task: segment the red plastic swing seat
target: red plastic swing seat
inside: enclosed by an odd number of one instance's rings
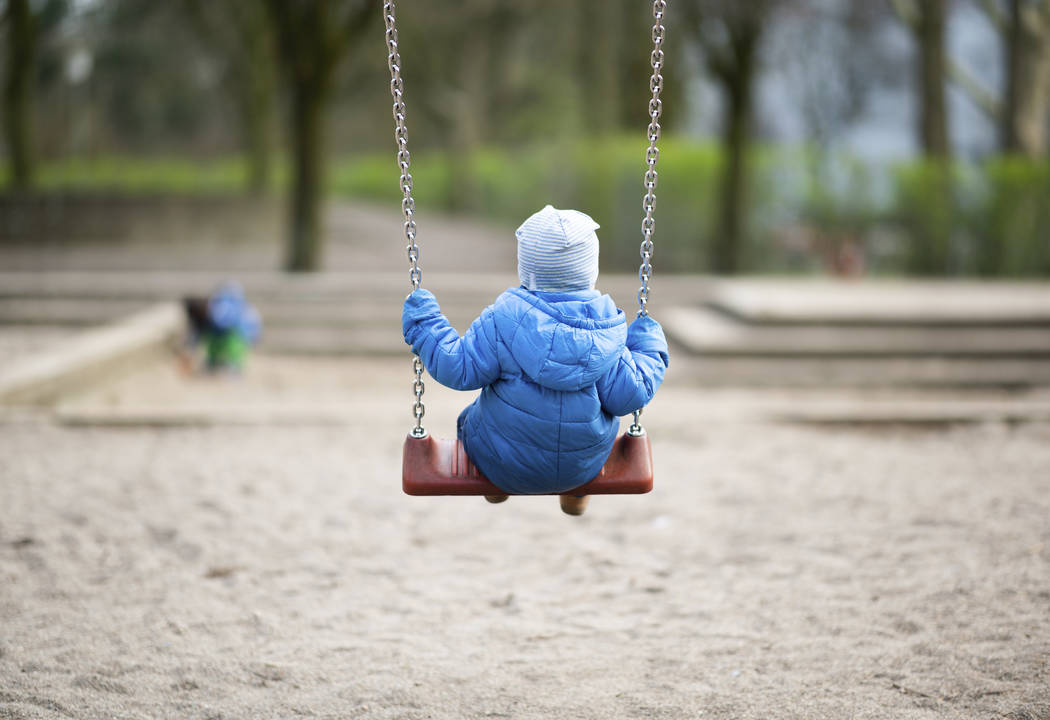
[[[403,450],[403,490],[408,495],[429,496],[502,495],[506,493],[486,479],[469,459],[462,444],[456,439],[435,438],[431,436],[416,438],[410,434],[406,439]],[[609,456],[599,474],[592,480],[566,493],[546,493],[555,494],[588,495],[613,494],[642,494],[650,492],[653,486],[652,454],[648,433],[637,436],[623,434],[615,442]]]

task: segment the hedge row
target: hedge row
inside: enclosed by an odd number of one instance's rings
[[[749,272],[819,272],[837,268],[844,253],[860,258],[870,274],[1050,276],[1050,162],[998,157],[979,163],[934,164],[917,161],[891,165],[868,163],[840,154],[830,155],[797,148],[759,147],[751,155],[746,234],[738,249],[742,269]],[[591,141],[518,148],[484,148],[468,154],[420,151],[411,160],[420,221],[428,211],[460,212],[519,222],[546,203],[585,210],[602,223],[603,268],[622,271],[636,265],[642,215],[645,140],[614,137]],[[722,155],[718,144],[668,138],[661,143],[656,213],[656,261],[660,271],[706,272],[716,225]],[[236,193],[245,185],[244,164],[228,157],[204,163],[190,159],[102,157],[90,160],[74,159],[44,166],[39,177],[44,191],[83,190],[129,193]],[[333,159],[329,167],[329,188],[336,196],[397,204],[400,195],[392,152]],[[275,185],[288,184],[284,164],[279,164]]]

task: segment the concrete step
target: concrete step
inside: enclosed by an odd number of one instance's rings
[[[251,299],[324,303],[350,299],[373,299],[392,302],[398,307],[411,289],[407,272],[329,272],[305,274],[253,271],[223,272],[216,271],[188,272],[169,271],[113,272],[38,271],[0,272],[0,298],[38,298],[168,300],[191,294],[206,294],[223,281],[237,280]],[[519,284],[514,270],[500,273],[470,273],[426,272],[423,287],[434,291],[442,303],[462,301],[479,304],[478,311],[507,288]],[[710,277],[663,275],[653,280],[652,299],[654,310],[668,305],[702,301],[707,298]],[[601,274],[598,285],[628,311],[635,307],[638,279],[632,274]]]
[[[686,372],[701,385],[876,386],[1018,387],[1050,384],[1050,328],[1041,326],[1044,288],[1031,284],[945,284],[875,283],[844,284],[820,281],[717,281],[701,277],[659,276],[654,288],[652,312],[663,324],[672,343],[672,373]],[[405,273],[324,273],[308,275],[259,272],[237,274],[251,300],[259,307],[264,319],[262,353],[327,356],[407,354],[400,333],[400,307],[409,287]],[[207,293],[226,277],[225,273],[157,272],[0,272],[0,324],[5,330],[93,326],[123,317],[153,301]],[[514,282],[513,274],[430,273],[427,286],[436,293],[452,323],[461,332],[496,295]],[[601,277],[601,286],[632,314],[637,278],[626,274]],[[934,290],[946,292],[968,309],[920,312]],[[762,300],[762,287],[784,303],[783,307]],[[987,288],[987,308],[969,297],[983,297]],[[733,312],[719,309],[734,297]],[[707,304],[716,295],[721,298],[717,309]]]
[[[406,272],[288,274],[275,272],[241,271],[168,272],[164,271],[114,272],[32,271],[26,272],[0,272],[0,297],[38,298],[43,297],[153,300],[178,298],[192,294],[205,295],[223,282],[235,281],[241,284],[249,296],[286,300],[326,302],[343,298],[367,296],[378,293],[403,298],[411,289]],[[457,276],[444,280],[445,292],[472,295],[481,289],[504,288],[506,282],[512,279],[509,275],[477,274],[465,282]],[[434,281],[442,282],[438,275]]]
[[[237,274],[237,278],[263,317],[265,342],[282,351],[339,354],[358,348],[388,348],[389,342],[348,342],[344,336],[355,334],[378,336],[384,328],[396,333],[399,329],[402,303],[410,288],[406,273],[325,273],[302,275],[262,272]],[[0,326],[24,325],[79,328],[113,321],[155,301],[176,301],[187,295],[204,295],[230,276],[220,273],[154,272],[50,272],[0,273]],[[427,286],[437,294],[443,310],[455,327],[462,332],[496,296],[516,281],[512,274],[465,274],[431,273]],[[692,278],[667,278],[654,305],[655,312],[673,295],[684,300],[699,300],[704,284]],[[633,313],[636,277],[611,275],[603,278],[602,288]]]
[[[933,281],[895,280],[763,279],[732,279],[711,283],[708,304],[739,320],[752,324],[815,325],[968,326],[995,326],[1014,325],[1050,327],[1050,284],[1043,282],[990,282],[955,280]]]
[[[314,326],[305,327],[287,326],[265,328],[260,344],[260,349],[267,354],[288,355],[339,356],[358,355],[401,355],[408,356],[409,350],[402,337],[398,325],[346,328],[325,328]]]
[[[948,357],[956,358],[1007,357],[1050,358],[1050,328],[1010,325],[999,327],[980,325],[969,327],[956,322],[945,326],[879,325],[812,325],[748,324],[715,309],[703,307],[674,307],[663,314],[663,325],[668,335],[689,351],[703,356],[768,357]]]
[[[353,300],[337,303],[297,302],[279,303],[267,300],[258,306],[264,322],[262,345],[269,352],[293,354],[330,355],[403,353],[405,346],[401,334],[400,305],[359,302]],[[0,328],[30,328],[74,331],[113,322],[142,308],[144,303],[137,301],[85,299],[9,299],[0,299]],[[453,325],[463,333],[480,309],[474,304],[454,303],[443,308]],[[24,331],[12,335],[26,335]]]
[[[262,354],[253,357],[245,374],[232,383],[180,372],[173,361],[158,363],[63,400],[55,410],[61,422],[91,425],[340,424],[358,421],[363,406],[383,422],[410,424],[411,373],[408,355],[392,361],[356,357],[342,358],[274,356]],[[1033,390],[857,388],[848,389],[764,387],[696,387],[679,362],[643,419],[657,437],[666,438],[671,425],[703,436],[706,426],[728,422],[762,420],[831,424],[933,424],[1036,421],[1050,421],[1050,389]],[[442,433],[452,427],[466,397],[426,380],[427,426]]]
[[[668,373],[701,387],[718,387],[875,388],[898,387],[929,388],[1020,388],[1050,386],[1050,363],[1046,359],[980,358],[955,359],[949,358],[846,358],[810,357],[806,358],[760,357],[692,356],[678,352],[672,346],[672,361]]]
[[[173,303],[160,303],[109,324],[71,335],[36,352],[22,354],[0,365],[0,403],[45,403],[65,393],[88,386],[104,377],[149,365],[158,358],[171,359],[171,348],[185,333],[185,318],[181,307]]]
[[[22,326],[17,325],[0,327],[0,367],[5,366],[17,358],[27,356],[33,356],[65,341],[70,337],[71,331],[67,328],[48,326]]]
[[[24,325],[70,327],[85,327],[107,323],[141,309],[147,301],[140,299],[129,299],[46,297],[0,297],[0,325]]]

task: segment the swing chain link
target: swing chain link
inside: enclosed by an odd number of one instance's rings
[[[418,355],[413,357],[413,368],[415,376],[413,386],[415,397],[415,401],[413,405],[413,411],[415,419],[415,426],[411,432],[412,436],[416,438],[421,438],[426,437],[427,433],[422,424],[422,420],[425,414],[425,408],[422,398],[424,391],[424,384],[422,378],[423,369],[423,364]]]
[[[393,101],[392,112],[395,123],[395,139],[398,149],[396,158],[400,171],[400,186],[403,196],[401,205],[404,219],[404,231],[407,242],[406,250],[410,264],[409,274],[413,289],[418,289],[421,283],[422,273],[419,263],[419,249],[416,239],[416,225],[414,218],[413,180],[411,175],[406,122],[406,108],[403,95],[404,89],[401,73],[401,59],[398,48],[398,36],[395,22],[395,3],[391,0],[386,0],[384,4],[385,34],[388,52],[388,66],[391,76],[390,90]]]
[[[390,89],[393,102],[392,112],[395,123],[394,135],[398,150],[396,158],[400,171],[400,187],[403,197],[401,205],[404,221],[403,225],[408,259],[410,264],[409,277],[414,291],[421,287],[422,271],[419,265],[419,248],[416,238],[417,231],[414,216],[413,182],[410,170],[410,155],[408,148],[403,82],[401,76],[401,58],[399,53],[395,14],[395,3],[391,0],[385,0],[383,7],[389,71],[391,76]],[[413,413],[416,422],[410,434],[415,438],[425,438],[427,433],[422,424],[425,408],[422,398],[425,390],[423,379],[423,363],[416,354],[413,358],[413,370],[414,374],[413,389],[414,394]]]
[[[651,261],[654,248],[652,237],[654,229],[655,192],[658,178],[656,167],[659,156],[658,142],[661,134],[660,118],[662,111],[661,93],[663,89],[664,52],[662,48],[665,30],[663,20],[667,4],[666,0],[653,0],[653,16],[655,20],[651,35],[653,43],[653,49],[650,56],[652,71],[649,86],[652,94],[648,105],[649,123],[647,130],[649,145],[645,153],[646,167],[644,178],[645,193],[642,205],[644,216],[641,226],[642,240],[640,247],[641,264],[638,275],[641,286],[637,295],[639,304],[638,317],[648,317],[647,305],[650,293],[649,285],[653,272]],[[633,423],[628,427],[627,434],[637,438],[646,432],[640,423],[641,408],[633,412]]]
[[[655,21],[651,35],[653,43],[653,49],[650,56],[652,71],[649,86],[652,94],[648,106],[648,112],[650,120],[647,130],[649,144],[645,156],[647,168],[644,177],[645,194],[642,205],[644,216],[641,226],[642,240],[640,247],[640,256],[642,260],[638,275],[641,284],[638,294],[639,310],[638,317],[648,316],[647,305],[650,292],[649,283],[652,276],[651,258],[654,250],[652,239],[654,229],[655,191],[658,178],[656,167],[659,155],[657,144],[660,138],[661,128],[659,121],[662,111],[662,102],[660,98],[664,83],[662,73],[664,65],[664,53],[662,48],[665,30],[663,23],[663,17],[666,10],[666,0],[653,0],[653,14]],[[638,426],[638,412],[635,416],[635,426]]]

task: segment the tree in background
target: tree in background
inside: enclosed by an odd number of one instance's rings
[[[455,211],[477,210],[478,186],[472,166],[472,153],[484,142],[490,139],[491,111],[494,84],[498,82],[502,57],[501,48],[507,43],[516,13],[501,0],[465,0],[447,14],[452,24],[462,28],[472,28],[474,32],[453,47],[454,70],[451,81],[440,83],[446,102],[436,102],[433,109],[445,108],[445,119],[452,128],[450,147],[450,166],[454,179],[449,185],[449,207]],[[429,33],[425,41],[417,46],[433,42]]]
[[[1050,0],[979,0],[979,6],[998,34],[1002,51],[1004,79],[998,96],[975,79],[961,62],[951,62],[952,78],[997,128],[1000,152],[1017,158],[986,162],[982,166],[985,188],[982,227],[975,233],[974,270],[984,275],[1043,273],[1050,263],[1046,250],[1047,196],[1045,157],[1048,149],[1048,122],[1050,118]]]
[[[324,178],[324,111],[328,102],[335,72],[341,60],[370,26],[372,18],[377,15],[378,4],[372,0],[345,2],[338,0],[302,0],[292,3],[285,0],[264,0],[270,22],[277,39],[278,55],[289,101],[290,144],[292,155],[292,180],[290,210],[290,234],[285,268],[294,271],[313,271],[319,268],[322,240],[320,205]]]
[[[1047,128],[1050,105],[1050,1],[1008,0],[1009,12],[1003,16],[994,14],[994,3],[989,0],[984,3],[997,26],[1004,33],[1007,77],[1000,121],[1002,149],[1009,153],[1019,153],[1032,157],[1044,155],[1047,149]]]
[[[952,155],[950,142],[946,90],[949,66],[945,40],[949,0],[891,0],[895,12],[912,33],[917,50],[918,139],[923,156],[930,162],[917,168],[908,182],[911,189],[907,194],[917,200],[910,209],[912,229],[908,254],[908,266],[912,272],[922,275],[938,275],[947,273],[953,261],[958,213],[950,160]]]
[[[794,17],[785,17],[771,43],[770,58],[777,79],[787,79],[799,107],[806,139],[805,164],[808,176],[800,216],[799,238],[806,238],[809,252],[820,258],[825,269],[840,275],[858,274],[865,270],[864,225],[870,216],[868,178],[864,165],[836,147],[847,129],[865,110],[867,96],[880,79],[879,73],[900,74],[886,64],[873,31],[889,11],[879,3],[829,3],[817,0],[793,3]]]
[[[246,161],[248,190],[254,194],[261,194],[269,187],[272,174],[272,141],[277,69],[272,29],[264,9],[259,3],[240,0],[184,0],[190,21],[203,39],[223,59],[222,82],[233,101],[240,124],[240,139]]]
[[[913,33],[918,52],[917,75],[919,118],[918,136],[923,154],[929,158],[946,159],[951,156],[946,93],[947,61],[945,42],[947,10],[950,0],[891,0],[894,8],[900,18]]]
[[[576,12],[567,19],[572,23],[572,66],[569,71],[575,83],[574,91],[581,99],[584,130],[590,134],[637,132],[648,124],[647,106],[650,95],[649,79],[652,72],[650,55],[652,48],[651,28],[653,24],[652,4],[633,0],[582,0],[572,4]],[[683,71],[676,56],[682,40],[677,24],[682,21],[677,6],[670,6],[668,24],[673,31],[667,34],[664,47],[672,56],[673,69],[664,76],[662,127],[675,126],[682,107]]]
[[[19,190],[27,190],[33,182],[34,166],[32,132],[32,91],[35,67],[35,51],[37,39],[36,21],[31,10],[29,0],[8,0],[3,18],[7,33],[7,43],[6,74],[4,88],[4,128],[7,144],[13,186]]]
[[[53,69],[53,58],[49,56],[42,66],[39,61],[42,48],[68,14],[69,0],[46,0],[34,3],[29,0],[7,0],[5,5],[0,5],[0,24],[6,26],[7,44],[3,98],[3,126],[9,161],[12,186],[19,191],[32,188],[35,173],[34,98],[41,83],[40,75]]]
[[[5,63],[3,124],[8,153],[12,186],[20,191],[32,188],[35,173],[34,118],[34,98],[38,84],[40,71],[39,57],[41,46],[66,16],[68,9],[68,0],[47,0],[35,4],[28,0],[7,0],[6,5],[0,7],[0,24],[6,26],[7,48]]]
[[[88,21],[92,29],[89,47],[93,53],[91,101],[81,112],[95,112],[98,116],[93,143],[119,153],[166,152],[205,154],[226,143],[215,138],[230,134],[228,127],[237,127],[226,117],[229,107],[227,95],[219,82],[221,64],[199,40],[181,3],[158,3],[153,0],[108,0],[93,4]]]
[[[1031,158],[1042,157],[1048,149],[1047,135],[1050,110],[1050,0],[980,0],[980,7],[1000,35],[1003,51],[1005,81],[1000,99],[979,83],[961,63],[950,61],[949,67],[952,78],[999,129],[1000,148],[1004,153],[1021,155]]]
[[[707,68],[720,87],[723,99],[722,138],[724,157],[717,225],[712,248],[711,269],[718,273],[733,274],[739,269],[741,248],[746,237],[747,194],[749,181],[747,156],[750,145],[754,115],[755,84],[759,69],[759,52],[765,23],[775,0],[756,0],[744,3],[726,3],[695,0],[683,8],[687,17],[686,24],[702,50]]]
[[[435,0],[426,4],[407,4],[399,14],[399,33],[406,80],[410,87],[409,111],[419,121],[413,123],[416,138],[435,137],[446,148],[451,180],[447,185],[445,201],[449,209],[461,212],[478,211],[480,195],[472,155],[483,144],[493,141],[498,131],[501,105],[509,102],[510,68],[515,62],[514,38],[521,35],[521,23],[528,17],[521,5],[500,0],[469,0],[452,2]]]

